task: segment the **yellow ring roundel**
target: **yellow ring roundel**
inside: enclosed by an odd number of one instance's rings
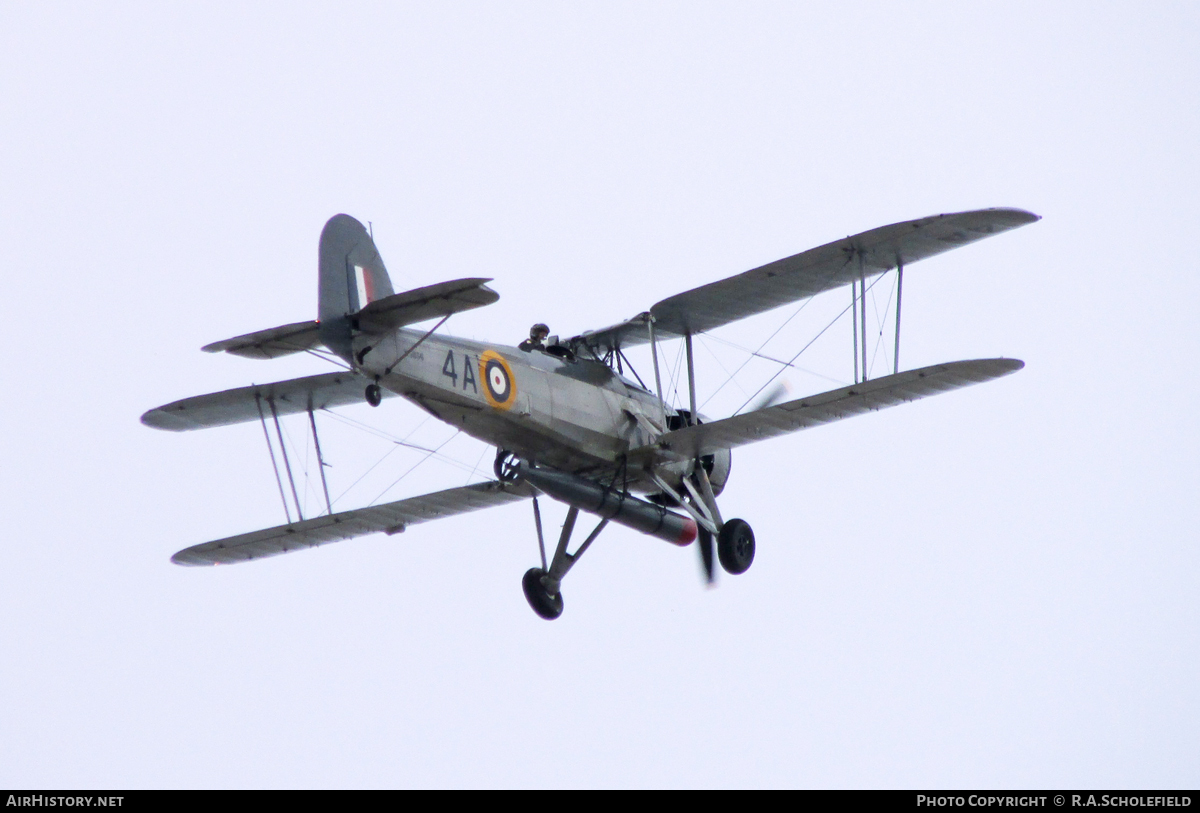
[[[503,357],[494,351],[488,349],[479,356],[479,370],[485,397],[490,405],[501,410],[509,410],[515,402],[517,390],[516,381],[511,369]]]

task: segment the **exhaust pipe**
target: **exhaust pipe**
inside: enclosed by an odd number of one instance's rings
[[[641,532],[680,546],[688,546],[697,537],[697,525],[694,519],[671,512],[661,506],[630,496],[619,490],[601,485],[576,475],[544,468],[537,468],[522,459],[518,468],[521,477],[546,494],[569,505]]]

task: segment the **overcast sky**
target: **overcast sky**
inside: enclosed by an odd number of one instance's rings
[[[6,327],[0,602],[0,787],[614,786],[1195,787],[1200,780],[1200,556],[1197,552],[1197,259],[1200,13],[1194,3],[899,3],[60,4],[0,2],[0,302]],[[669,295],[877,225],[990,205],[1029,208],[1044,220],[911,267],[905,277],[902,367],[1001,355],[1025,359],[1026,370],[999,381],[738,450],[721,511],[753,523],[759,552],[750,572],[703,589],[695,554],[619,528],[607,531],[564,582],[565,615],[549,624],[529,611],[519,579],[538,559],[528,503],[232,568],[179,569],[168,556],[187,545],[279,523],[283,513],[258,425],[170,435],[138,424],[143,410],[184,396],[327,370],[311,356],[263,363],[199,353],[203,343],[316,315],[316,245],[323,222],[339,211],[370,221],[398,291],[461,276],[492,276],[499,303],[449,320],[448,333],[515,344],[537,320],[566,335],[626,318]],[[443,449],[402,478],[424,454],[321,416],[339,509],[484,478],[493,454],[398,399],[341,413],[396,438]],[[797,396],[851,379],[850,326],[841,323],[786,375]],[[732,343],[755,347],[795,310],[786,308],[718,332],[699,354],[702,400],[722,382]],[[789,358],[844,305],[841,292],[797,317],[765,350]],[[773,371],[760,362],[705,407],[719,418]],[[304,457],[304,422],[288,427]],[[552,533],[564,511],[545,506]]]

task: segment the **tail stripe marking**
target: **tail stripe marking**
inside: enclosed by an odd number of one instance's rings
[[[374,300],[374,289],[373,281],[370,269],[362,266],[354,265],[355,276],[355,281],[358,299],[358,309],[360,310]]]

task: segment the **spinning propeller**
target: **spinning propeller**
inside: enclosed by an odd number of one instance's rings
[[[786,380],[781,380],[757,399],[750,409],[749,412],[765,409],[778,403],[791,391],[791,384]]]
[[[715,584],[714,553],[713,536],[711,532],[701,526],[698,530],[698,535],[697,542],[705,575],[707,585],[711,586]]]
[[[697,542],[706,583],[710,587],[714,585],[716,580],[714,542],[713,534],[705,528],[699,527],[697,535]],[[791,384],[786,380],[781,380],[773,386],[765,391],[753,404],[748,412],[753,412],[769,408],[783,400],[791,391]]]

